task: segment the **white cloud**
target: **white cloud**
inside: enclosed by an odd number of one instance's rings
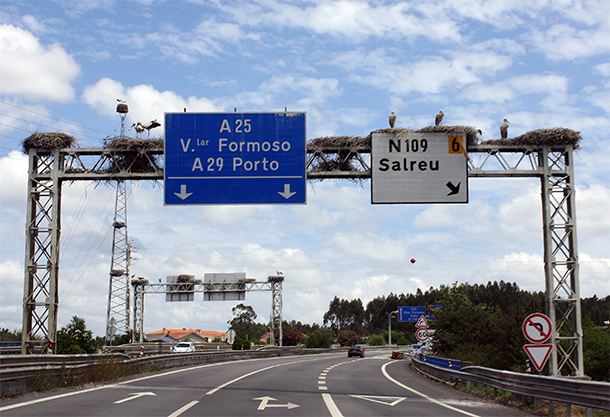
[[[41,44],[39,40],[29,32],[14,26],[5,24],[0,26],[0,58],[3,63],[0,67],[0,94],[22,96],[28,99],[66,102],[74,98],[75,92],[72,83],[80,72],[79,64],[60,46],[56,44],[45,46]]]
[[[303,6],[275,1],[266,1],[264,5],[251,3],[242,4],[239,8],[231,6],[222,7],[224,11],[232,15],[240,24],[259,27],[279,27],[310,30],[318,34],[334,36],[348,41],[361,42],[369,38],[387,38],[394,39],[422,37],[439,41],[460,41],[460,27],[452,20],[422,12],[406,3],[383,5],[373,5],[367,1],[339,0],[337,1],[320,1]]]
[[[551,59],[556,61],[571,60],[610,53],[610,42],[607,41],[610,37],[610,24],[605,28],[594,29],[590,30],[579,30],[567,24],[557,24],[550,27],[545,31],[535,30],[528,38],[533,45]]]
[[[199,98],[192,96],[186,99],[171,91],[158,91],[150,85],[137,85],[133,87],[124,87],[120,82],[107,78],[102,78],[97,83],[84,87],[82,100],[101,114],[110,117],[116,116],[116,106],[118,98],[125,99],[129,107],[128,119],[130,123],[145,122],[156,119],[163,124],[164,112],[182,112],[185,108],[190,112],[207,112],[220,110],[212,101],[206,98]]]

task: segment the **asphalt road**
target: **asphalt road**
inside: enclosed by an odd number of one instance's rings
[[[408,365],[409,360],[390,360],[390,351],[375,351],[369,350],[364,358],[350,358],[344,353],[273,358],[220,363],[177,369],[123,380],[115,383],[39,394],[32,394],[1,401],[0,408],[1,417],[18,416],[172,416],[333,416],[525,416],[523,412],[493,404],[427,379],[413,372]]]

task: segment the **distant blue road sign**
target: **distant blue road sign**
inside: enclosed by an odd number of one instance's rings
[[[283,112],[279,113],[165,113],[165,205],[226,204],[306,204],[306,114],[301,112]]]
[[[398,321],[401,322],[417,322],[423,314],[425,316],[425,306],[412,306],[408,307],[398,307],[399,314]]]

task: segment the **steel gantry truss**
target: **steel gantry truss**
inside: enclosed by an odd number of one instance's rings
[[[544,261],[547,313],[555,325],[550,341],[554,347],[550,363],[551,375],[584,376],[576,227],[573,162],[573,145],[536,145],[484,144],[468,146],[468,178],[540,177],[543,215]],[[132,169],[132,165],[114,163],[122,155],[120,150],[103,148],[80,149],[76,148],[56,149],[51,151],[40,149],[29,149],[29,167],[24,300],[23,305],[23,353],[34,353],[36,344],[42,341],[45,352],[53,352],[55,348],[57,320],[61,185],[65,181],[88,180],[163,180],[163,166],[158,162],[163,153],[163,145],[140,150],[139,161],[149,161],[146,171]],[[350,145],[307,146],[307,179],[312,180],[335,179],[366,179],[371,177],[370,158],[370,142],[359,140]]]
[[[144,328],[143,324],[144,310],[144,294],[190,293],[231,293],[247,291],[272,291],[272,298],[271,331],[272,337],[271,344],[277,346],[282,346],[282,288],[283,276],[269,276],[267,281],[257,281],[251,278],[247,278],[236,282],[216,282],[194,283],[150,283],[147,279],[140,278],[132,280],[133,291],[134,295],[134,323],[135,339],[140,343],[144,341]]]

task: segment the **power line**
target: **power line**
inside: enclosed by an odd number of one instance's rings
[[[89,126],[84,126],[78,123],[60,119],[38,112],[25,108],[0,100],[0,103],[28,112],[57,121],[64,123],[71,124],[79,127],[83,129],[89,130],[107,135],[107,132],[88,127]]]

